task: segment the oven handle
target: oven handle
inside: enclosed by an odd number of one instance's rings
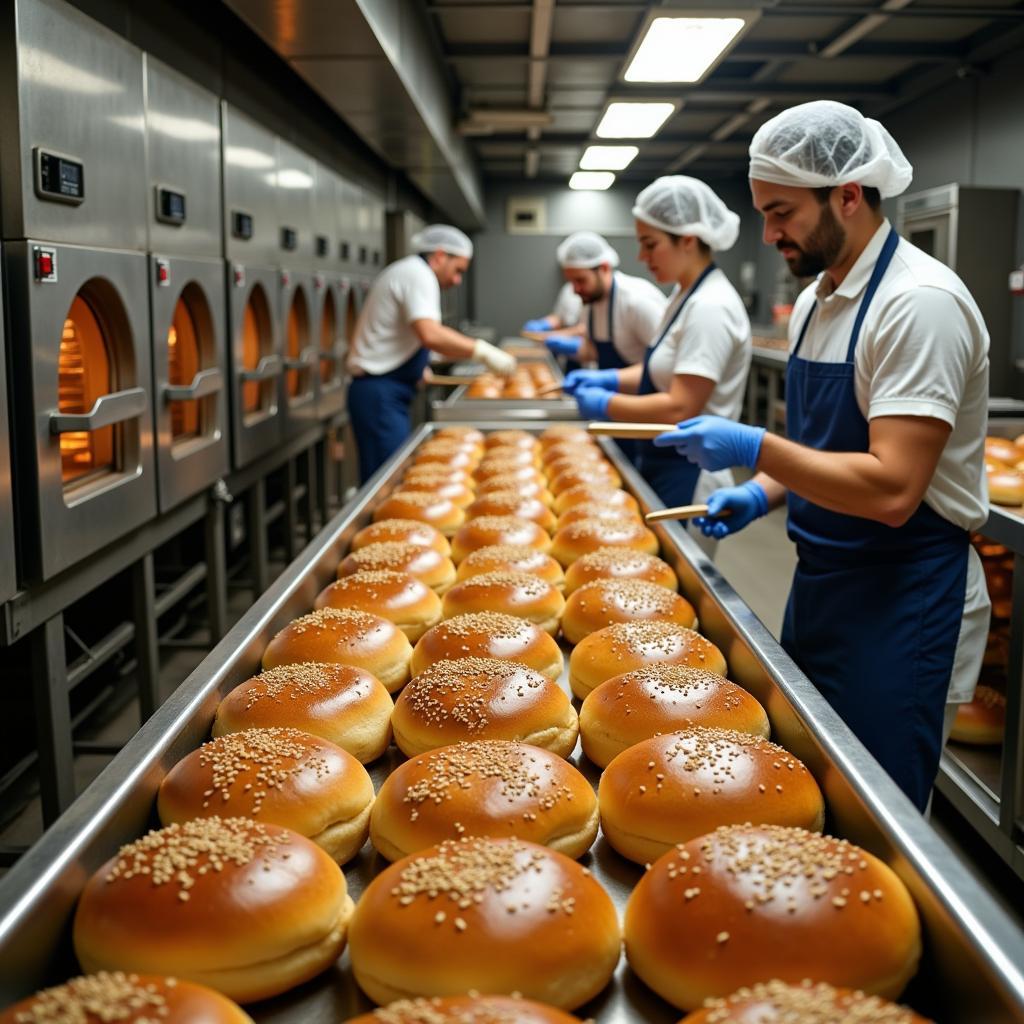
[[[271,354],[261,358],[256,368],[252,370],[241,370],[238,375],[243,382],[261,382],[269,380],[280,375],[282,371],[282,361],[279,355]]]
[[[344,341],[338,341],[332,347],[320,351],[319,358],[322,363],[337,364],[344,361],[346,353],[346,347]]]
[[[216,366],[196,372],[191,384],[182,386],[164,385],[164,396],[167,401],[179,401],[198,400],[217,393],[221,390],[223,385],[221,369]]]
[[[68,432],[93,431],[139,417],[146,412],[148,405],[146,392],[141,386],[99,396],[89,413],[81,414],[50,413],[49,424],[50,433],[56,435]]]
[[[297,357],[293,358],[285,357],[283,361],[284,367],[288,370],[302,370],[310,368],[316,361],[316,350],[314,346],[309,346],[300,351]]]

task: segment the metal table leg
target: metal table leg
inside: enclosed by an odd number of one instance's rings
[[[224,503],[211,497],[204,519],[204,549],[207,568],[206,584],[207,609],[211,647],[227,633],[227,562],[225,538]]]
[[[259,477],[249,490],[247,498],[248,540],[251,564],[251,577],[254,597],[260,597],[269,587],[269,561],[266,516],[266,489],[265,478]]]
[[[159,690],[159,649],[158,645],[154,558],[150,551],[132,567],[133,612],[135,631],[134,637],[136,653],[140,712],[140,721],[143,725],[160,705]]]
[[[293,562],[297,551],[297,502],[296,498],[297,484],[297,471],[296,460],[289,458],[284,465],[285,484],[284,489],[284,543],[287,563]]]
[[[46,621],[30,635],[33,683],[33,701],[38,746],[41,799],[44,824],[48,827],[75,798],[73,747],[62,612]]]

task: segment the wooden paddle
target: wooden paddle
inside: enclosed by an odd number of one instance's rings
[[[560,382],[554,384],[548,385],[540,389],[536,393],[536,397],[540,397],[559,392],[563,390],[563,386]]]
[[[588,433],[604,436],[628,439],[651,439],[674,429],[674,424],[611,422],[594,421],[587,424]]]
[[[645,521],[652,522],[671,520],[687,520],[708,514],[708,504],[691,504],[650,512],[645,517]],[[723,518],[731,515],[731,510],[723,509],[714,518]]]
[[[456,387],[469,384],[475,380],[477,376],[432,375],[424,378],[424,382],[429,385],[445,386]]]

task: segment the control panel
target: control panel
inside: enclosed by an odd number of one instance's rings
[[[233,237],[243,240],[250,240],[253,236],[254,227],[253,218],[251,214],[238,210],[231,211],[231,232]]]
[[[156,220],[175,226],[180,226],[184,224],[186,219],[186,198],[184,193],[165,186],[156,186]]]
[[[83,164],[71,157],[36,147],[34,151],[35,191],[39,198],[76,205],[82,204],[85,197]]]

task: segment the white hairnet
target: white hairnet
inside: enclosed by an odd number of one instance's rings
[[[660,177],[638,194],[632,212],[636,219],[672,234],[696,236],[706,243],[712,250],[723,251],[732,247],[738,238],[740,217],[729,209],[709,186],[699,179],[681,175]]]
[[[765,123],[755,134],[750,145],[749,178],[798,187],[829,187],[852,182],[878,189],[882,197],[892,197],[904,192],[912,180],[913,169],[895,141],[880,122],[866,117],[852,107],[834,101],[820,100],[802,104],[784,111]]]
[[[558,247],[556,253],[560,266],[565,269],[590,269],[596,267],[607,262],[613,269],[619,265],[619,255],[601,235],[590,231],[578,231],[567,237]]]
[[[426,227],[414,234],[410,242],[413,251],[417,253],[428,253],[439,249],[453,256],[472,258],[473,254],[473,243],[467,235],[454,226],[443,224],[434,224]]]

